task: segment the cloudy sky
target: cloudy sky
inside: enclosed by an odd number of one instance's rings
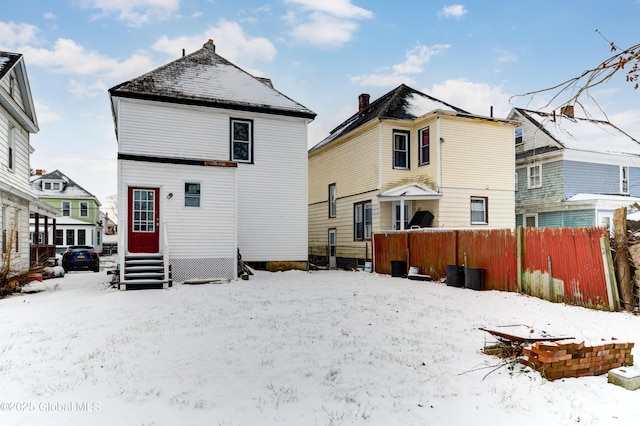
[[[315,144],[357,109],[357,96],[368,92],[373,100],[403,83],[471,112],[487,116],[492,105],[496,116],[505,116],[513,106],[541,109],[552,98],[548,93],[528,98],[511,96],[549,87],[596,66],[611,55],[610,41],[624,48],[640,43],[636,27],[640,16],[640,0],[621,0],[607,3],[597,0],[535,1],[472,0],[449,4],[435,1],[327,0],[56,0],[28,0],[6,4],[0,17],[0,50],[24,54],[41,131],[32,137],[32,167],[52,171],[58,168],[105,203],[116,191],[116,143],[107,89],[180,57],[184,48],[187,54],[200,48],[209,38],[214,40],[219,54],[255,75],[271,78],[276,88],[318,114],[309,131],[309,147]],[[590,113],[596,116],[601,109],[617,125],[640,140],[640,94],[620,74],[588,93],[600,105],[585,97]]]

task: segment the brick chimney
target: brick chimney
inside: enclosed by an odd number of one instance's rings
[[[561,114],[570,118],[574,118],[574,106],[572,105],[566,105],[561,107]]]
[[[368,94],[364,94],[364,93],[359,95],[359,113],[361,114],[369,105],[370,95]]]
[[[214,53],[215,51],[215,45],[213,39],[209,39],[203,46],[203,47],[213,51]]]

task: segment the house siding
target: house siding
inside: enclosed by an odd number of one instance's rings
[[[563,165],[562,161],[553,161],[545,163],[532,163],[528,164],[524,167],[520,167],[515,170],[518,176],[518,189],[516,192],[516,211],[519,213],[536,213],[538,209],[547,205],[554,205],[564,197],[563,188]],[[541,164],[541,171],[542,177],[541,182],[542,186],[538,188],[527,188],[527,170],[529,165]]]
[[[262,262],[287,261],[306,262],[308,246],[308,223],[307,152],[307,122],[303,119],[262,116],[254,116],[254,164],[238,164],[238,246],[244,260],[251,262]]]
[[[239,163],[237,169],[237,246],[246,262],[306,261],[308,224],[307,203],[307,119],[220,109],[118,99],[119,152],[126,154],[149,155],[152,140],[153,156],[176,158],[196,158],[225,161],[230,161],[230,118],[248,119],[253,121],[253,164]],[[184,141],[189,141],[187,150]]]
[[[236,193],[235,168],[228,168],[163,164],[163,174],[157,174],[157,164],[120,160],[119,165],[118,218],[122,218],[124,224],[129,222],[127,204],[128,186],[160,188],[160,219],[166,226],[170,257],[173,273],[173,279],[180,282],[191,278],[212,278],[192,275],[196,263],[208,263],[214,271],[219,271],[221,276],[232,276],[236,254]],[[201,208],[184,207],[184,182],[201,182]],[[127,247],[127,229],[121,229],[119,240],[121,247]],[[173,194],[172,198],[167,197],[169,193]]]
[[[328,229],[336,228],[338,250],[348,247],[359,250],[364,253],[365,242],[354,241],[353,214],[353,204],[368,200],[372,200],[372,229],[377,229],[380,214],[377,201],[379,180],[379,166],[378,145],[380,128],[376,123],[365,125],[354,137],[345,142],[336,141],[331,146],[311,153],[308,158],[309,170],[308,184],[309,188],[309,247],[325,247],[328,243]],[[335,218],[328,218],[328,185],[336,183],[337,197]]]
[[[564,169],[565,197],[569,198],[578,193],[609,194],[622,194],[620,191],[620,166],[616,165],[593,163],[570,161],[564,161]],[[634,183],[640,179],[640,168],[636,167],[629,167],[629,195],[636,196],[640,196],[640,185]]]

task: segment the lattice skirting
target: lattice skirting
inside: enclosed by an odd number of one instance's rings
[[[201,279],[224,278],[235,278],[233,269],[236,258],[171,258],[170,261],[172,269],[172,279],[176,282],[183,282],[188,280]]]

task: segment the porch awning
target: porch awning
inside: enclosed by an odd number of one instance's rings
[[[403,200],[435,200],[441,198],[441,194],[427,187],[418,183],[412,183],[393,188],[383,192],[379,196],[379,201],[382,202],[398,201]]]
[[[636,197],[621,195],[591,194],[585,193],[581,193],[573,196],[564,201],[564,205],[586,205],[598,209],[614,210],[621,207],[630,207],[636,203],[640,204],[640,198]]]

